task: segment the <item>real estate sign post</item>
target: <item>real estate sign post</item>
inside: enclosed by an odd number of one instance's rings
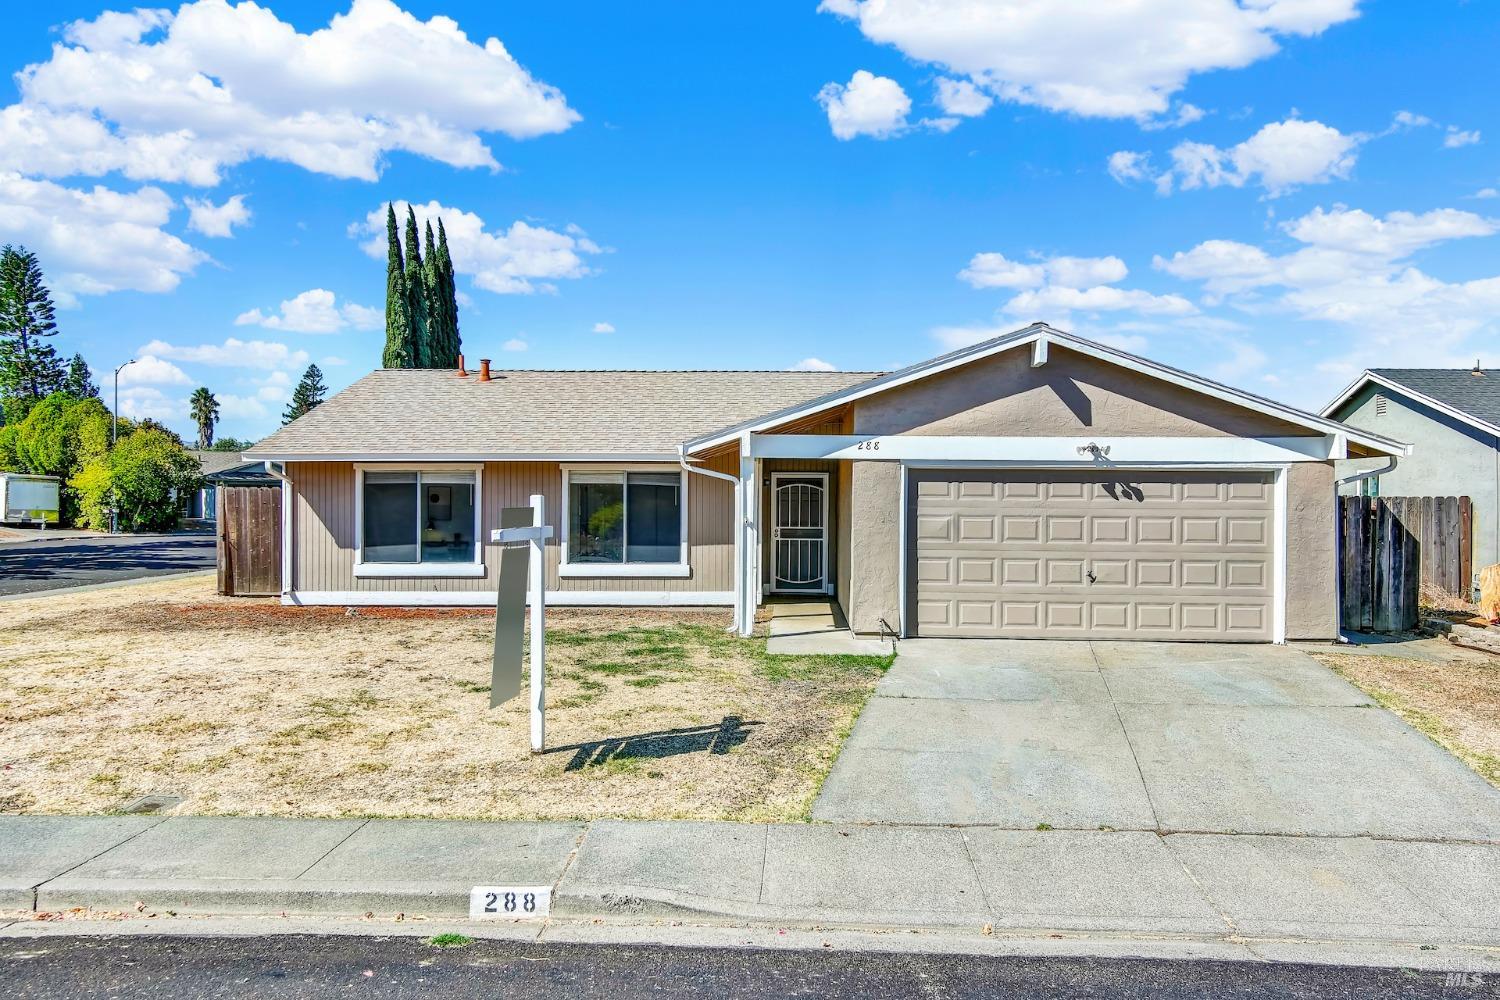
[[[545,614],[544,609],[545,568],[545,540],[553,536],[553,528],[545,524],[545,498],[532,494],[530,507],[503,508],[501,514],[501,528],[492,532],[491,540],[502,545],[496,608],[496,625],[490,705],[494,708],[519,694],[523,656],[524,634],[523,612],[528,602],[531,610],[531,742],[533,752],[542,752],[545,738],[544,709]]]

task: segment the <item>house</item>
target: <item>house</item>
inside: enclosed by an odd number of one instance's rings
[[[855,632],[911,635],[1275,641],[1335,635],[1334,460],[1406,455],[1406,445],[1035,323],[1021,330],[893,372],[561,371],[376,371],[246,452],[283,479],[283,601],[292,604],[488,604],[494,600],[499,551],[487,542],[502,509],[542,493],[558,535],[547,549],[546,601],[559,605],[730,605],[743,634],[767,594],[828,594],[840,603]]]
[[[1473,513],[1473,565],[1477,568],[1500,562],[1500,370],[1479,368],[1477,361],[1474,369],[1367,369],[1325,407],[1322,415],[1382,435],[1396,437],[1414,444],[1414,457],[1401,462],[1396,469],[1344,490],[1349,494],[1362,487],[1367,495],[1408,496],[1470,496]],[[1349,462],[1350,469],[1365,470],[1381,462]]]
[[[217,489],[221,486],[277,486],[279,481],[265,470],[264,463],[245,459],[239,453],[201,450],[189,450],[190,454],[198,460],[203,473],[203,483],[196,491],[184,498],[183,516],[190,519],[215,520],[217,516]]]

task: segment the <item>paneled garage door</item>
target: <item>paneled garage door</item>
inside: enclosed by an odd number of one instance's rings
[[[912,470],[908,488],[908,629],[913,635],[934,636],[1271,641],[1274,579],[1272,474],[1248,472],[1092,472],[955,470]]]

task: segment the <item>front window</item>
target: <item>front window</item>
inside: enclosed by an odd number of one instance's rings
[[[682,562],[682,482],[680,473],[632,472],[571,472],[568,477],[567,563],[592,565],[675,564]]]
[[[477,561],[476,473],[460,471],[365,471],[362,500],[363,512],[362,563],[399,564],[438,564],[473,563]]]

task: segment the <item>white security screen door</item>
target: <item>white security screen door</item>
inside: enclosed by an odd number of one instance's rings
[[[827,477],[821,474],[772,474],[773,543],[774,569],[772,591],[794,593],[798,592],[821,593],[827,591]]]

